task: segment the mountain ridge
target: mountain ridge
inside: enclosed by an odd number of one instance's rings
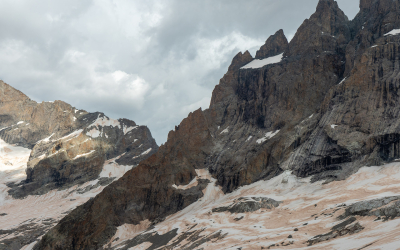
[[[146,126],[139,126],[133,121],[126,119],[112,120],[100,112],[90,113],[83,110],[79,110],[62,101],[47,102],[37,103],[24,94],[0,80],[0,191],[0,210],[3,214],[0,218],[0,249],[19,249],[23,246],[33,242],[47,231],[73,208],[86,202],[88,198],[100,192],[103,188],[119,178],[127,171],[133,168],[142,160],[147,158],[156,152],[158,147],[149,130]],[[41,200],[38,206],[62,204],[51,213],[51,217],[43,219],[49,215],[44,212],[48,207],[39,212],[35,207],[36,200]],[[30,209],[41,218],[33,217],[21,222],[19,218],[27,218]],[[34,201],[20,207],[16,206],[26,200]],[[9,225],[9,221],[16,221],[15,225]]]
[[[334,0],[320,0],[314,14],[303,22],[289,44],[281,31],[267,39],[255,59],[264,61],[259,66],[251,68],[243,67],[254,60],[249,52],[237,53],[227,71],[213,91],[209,109],[193,111],[169,134],[167,142],[153,155],[125,174],[122,178],[106,187],[99,195],[73,211],[64,218],[41,239],[34,249],[129,249],[141,245],[147,249],[195,249],[204,244],[215,243],[229,237],[230,232],[213,231],[205,236],[200,233],[207,229],[197,227],[196,221],[186,222],[190,229],[186,232],[182,226],[162,231],[151,231],[154,227],[177,218],[181,210],[189,213],[188,209],[194,209],[193,204],[198,204],[208,209],[214,197],[234,197],[238,199],[231,204],[246,216],[250,216],[247,209],[263,199],[256,195],[263,195],[259,189],[253,196],[254,183],[263,182],[269,188],[263,191],[271,196],[272,183],[284,188],[287,183],[293,188],[305,185],[319,190],[323,182],[334,189],[338,183],[357,173],[368,172],[362,166],[387,165],[400,157],[399,114],[398,95],[400,80],[399,75],[399,35],[384,35],[400,27],[399,1],[385,0],[361,0],[359,14],[350,22]],[[359,233],[372,223],[365,218],[355,217],[349,221],[336,227],[326,235],[317,235],[317,230],[313,231],[307,242],[311,245],[343,235]],[[116,238],[122,227],[127,225],[143,228],[124,242]],[[211,211],[223,211],[222,207],[201,211],[197,218],[220,218]],[[331,216],[341,209],[334,204],[336,208],[324,207],[319,216]],[[279,207],[289,210],[291,203],[263,208],[288,214]],[[282,54],[280,62],[264,60]],[[372,209],[380,208],[379,215],[390,216],[378,205]],[[298,243],[289,241],[282,246],[288,246]],[[276,205],[282,200],[273,200]],[[314,211],[320,208],[315,204]],[[355,216],[360,214],[347,212]]]

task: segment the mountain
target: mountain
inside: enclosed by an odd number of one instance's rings
[[[125,119],[114,120],[109,118],[102,113],[89,113],[83,110],[79,110],[64,102],[60,101],[37,103],[19,91],[0,80],[0,215],[0,249],[18,249],[33,242],[47,231],[74,208],[92,198],[106,186],[119,178],[127,171],[156,152],[158,147],[149,130],[146,126],[138,126],[132,121]]]
[[[399,92],[400,80],[400,2],[396,0],[360,0],[360,11],[353,20],[349,20],[334,0],[319,0],[315,13],[301,25],[289,43],[281,30],[270,37],[253,58],[248,51],[238,53],[213,92],[209,109],[194,111],[169,133],[167,142],[153,154],[106,187],[97,195],[69,213],[31,247],[35,249],[272,249],[278,248],[337,249],[362,249],[375,248],[392,249],[398,246],[400,170],[399,166],[400,116]],[[15,194],[20,194],[17,184]]]

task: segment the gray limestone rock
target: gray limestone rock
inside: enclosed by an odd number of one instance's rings
[[[221,212],[240,213],[253,212],[263,208],[267,209],[271,209],[279,206],[279,204],[283,202],[273,200],[273,199],[262,197],[242,197],[235,200],[234,200],[233,204],[230,205],[225,207],[219,207],[212,209],[212,212],[217,213]]]

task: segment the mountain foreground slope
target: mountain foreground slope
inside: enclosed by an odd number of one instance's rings
[[[400,2],[396,0],[360,0],[360,11],[353,20],[349,20],[334,0],[319,0],[315,13],[301,24],[293,39],[289,43],[281,30],[269,38],[253,58],[248,51],[236,55],[226,73],[214,89],[209,109],[194,111],[169,133],[167,142],[158,151],[102,190],[98,195],[72,211],[34,245],[33,249],[268,249],[280,248],[343,249],[395,249],[398,244],[400,221],[399,181],[400,135]],[[15,186],[10,193],[16,195],[24,195],[26,189]]]

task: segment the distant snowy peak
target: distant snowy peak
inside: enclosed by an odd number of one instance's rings
[[[269,57],[264,59],[255,59],[241,68],[242,69],[252,69],[261,68],[267,65],[278,63],[282,61],[284,52],[283,53],[276,56]]]
[[[91,124],[87,126],[88,130],[89,131],[85,134],[88,136],[95,138],[104,136],[107,137],[107,135],[104,131],[104,127],[108,127],[117,128],[122,130],[124,135],[125,135],[139,127],[132,121],[131,121],[124,119],[117,120],[113,119],[111,119],[105,115],[99,114],[96,120]]]

